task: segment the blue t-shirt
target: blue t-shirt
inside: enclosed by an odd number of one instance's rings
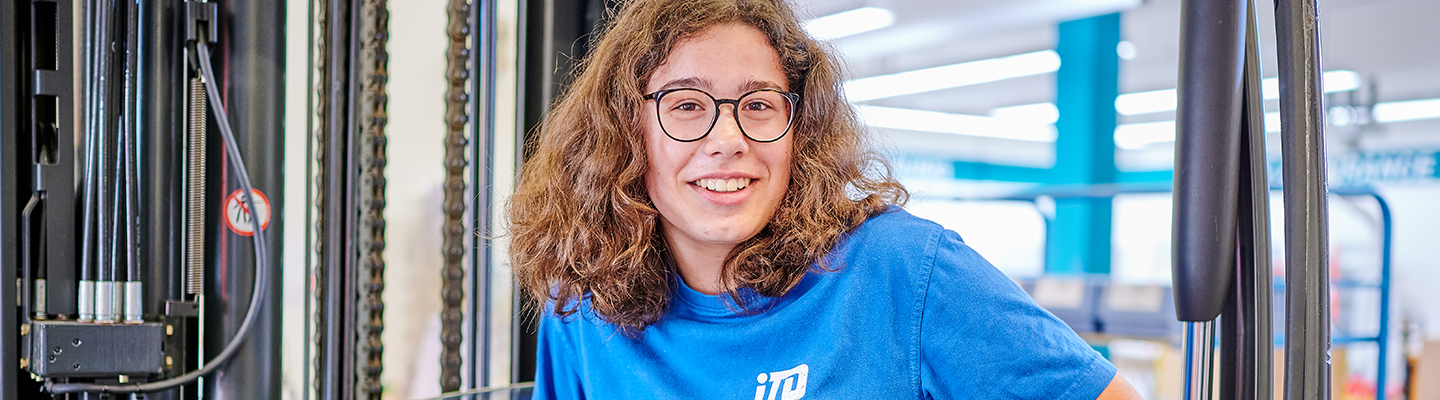
[[[1061,322],[1034,303],[1019,287],[965,244],[956,233],[897,209],[872,217],[844,238],[830,254],[838,272],[811,272],[794,288],[779,298],[763,298],[751,307],[767,310],[758,314],[738,314],[727,296],[706,296],[679,282],[667,313],[637,338],[626,337],[582,304],[580,314],[562,319],[546,312],[539,327],[535,399],[724,399],[747,400],[847,399],[1095,399],[1114,377],[1115,368]]]

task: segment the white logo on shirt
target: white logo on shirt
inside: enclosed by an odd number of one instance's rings
[[[760,373],[757,377],[758,386],[755,391],[754,400],[797,400],[803,398],[806,393],[806,389],[809,366],[802,364],[796,367],[783,371],[768,373]]]

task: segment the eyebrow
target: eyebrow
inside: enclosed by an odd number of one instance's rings
[[[740,86],[739,92],[747,92],[759,89],[764,89],[783,90],[779,84],[772,82],[761,80],[750,80]]]
[[[714,85],[709,80],[696,77],[687,77],[673,80],[668,82],[659,89],[660,91],[678,88],[695,88],[709,91],[714,89]],[[750,80],[738,86],[739,92],[747,92],[759,89],[766,89],[783,90],[779,84],[773,82],[762,80]]]
[[[713,88],[713,86],[709,80],[693,77],[687,77],[673,80],[668,82],[659,89],[660,91],[678,88],[696,88],[704,90],[708,90]]]

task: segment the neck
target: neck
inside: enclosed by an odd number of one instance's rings
[[[684,283],[694,290],[709,295],[717,295],[722,293],[720,286],[720,275],[723,264],[730,251],[734,248],[734,244],[722,244],[700,243],[684,240],[677,240],[667,233],[667,243],[676,263],[676,269]]]

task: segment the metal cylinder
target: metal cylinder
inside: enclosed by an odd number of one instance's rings
[[[143,322],[143,286],[141,282],[137,281],[130,281],[125,283],[123,314],[126,323],[139,323]]]
[[[138,100],[139,129],[144,139],[139,141],[141,158],[138,165],[145,177],[138,182],[140,186],[139,214],[142,221],[140,267],[146,292],[143,297],[145,313],[152,315],[163,315],[165,301],[183,299],[185,274],[184,235],[185,166],[184,161],[186,131],[185,127],[187,84],[185,72],[183,25],[184,2],[177,0],[147,0],[140,10],[140,23],[143,33],[139,45],[141,82]]]
[[[79,282],[77,301],[78,313],[78,320],[81,322],[90,322],[95,320],[96,316],[95,310],[96,304],[96,298],[97,282],[92,280],[84,280]]]
[[[251,213],[254,229],[263,228],[270,271],[261,284],[270,297],[260,307],[244,345],[200,387],[204,398],[233,398],[232,394],[243,394],[244,398],[270,399],[281,397],[280,285],[280,273],[284,220],[277,217],[284,206],[282,187],[285,102],[284,98],[285,24],[284,2],[279,0],[219,2],[218,19],[211,24],[219,40],[218,46],[212,46],[217,64],[216,90],[221,90],[239,152],[244,158],[252,186],[268,199],[271,218],[267,226],[258,212]],[[223,250],[220,256],[207,272],[204,322],[207,334],[203,339],[206,360],[214,357],[234,335],[245,316],[256,277],[256,263],[252,239],[227,228],[209,229],[213,246]],[[225,179],[210,179],[221,196],[206,196],[211,200],[228,195],[239,189],[233,175]],[[217,155],[219,168],[210,172],[229,171],[234,160]]]
[[[94,298],[95,310],[95,314],[94,321],[100,323],[109,323],[115,321],[117,316],[115,310],[115,293],[116,287],[114,281],[98,281],[95,286]]]
[[[1184,400],[1209,400],[1213,398],[1214,366],[1214,321],[1187,322],[1185,330],[1186,338],[1185,390],[1184,395]]]
[[[46,279],[36,279],[34,285],[34,308],[33,317],[36,319],[44,319],[48,318],[47,305],[47,284]]]

